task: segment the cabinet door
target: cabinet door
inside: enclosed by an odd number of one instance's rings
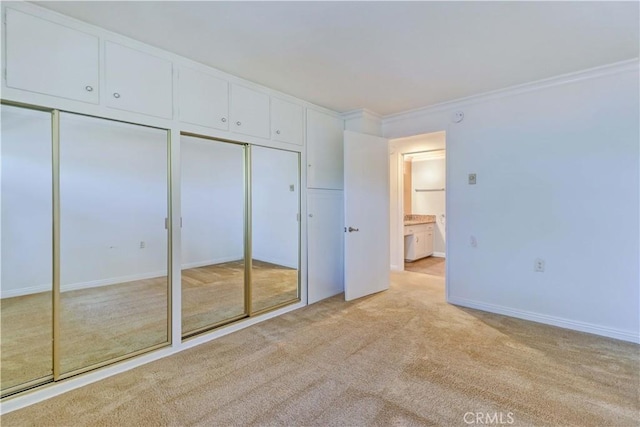
[[[6,83],[8,87],[97,104],[99,100],[99,38],[13,9],[6,8]]]
[[[342,119],[328,114],[310,109],[307,109],[307,172],[307,184],[309,188],[343,189],[343,157],[343,139],[344,123]]]
[[[238,133],[265,138],[269,138],[269,121],[270,123],[269,108],[270,101],[268,95],[246,87],[235,84],[231,84],[231,105],[230,114],[232,123],[231,130]]]
[[[405,235],[404,241],[405,245],[404,246],[404,256],[405,260],[413,261],[418,258],[416,238],[416,234]]]
[[[310,304],[340,293],[344,291],[344,247],[343,192],[332,190],[311,190],[307,192],[308,215],[308,303]]]
[[[427,256],[427,231],[422,231],[415,234],[415,242],[416,248],[415,250],[416,254],[416,258],[422,258]]]
[[[189,123],[224,130],[228,130],[228,111],[229,95],[228,82],[204,73],[187,68],[181,68],[179,74],[179,120]]]
[[[434,251],[434,235],[433,228],[429,228],[425,233],[425,255],[423,256],[428,256],[433,255]]]
[[[300,145],[304,145],[303,122],[303,107],[294,103],[273,97],[271,99],[271,139],[283,142]]]
[[[172,118],[172,63],[167,60],[111,42],[106,42],[106,84],[107,90],[106,103],[109,107],[141,113],[163,118]]]

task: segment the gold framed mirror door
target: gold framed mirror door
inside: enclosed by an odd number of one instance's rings
[[[46,111],[2,103],[2,144],[0,148],[2,195],[0,229],[1,302],[0,321],[1,387],[3,396],[67,377],[170,344],[170,253],[169,134],[167,130],[50,110]]]
[[[247,145],[239,144],[187,135],[181,135],[181,144],[182,268],[182,332],[184,337],[189,337],[247,316],[246,298],[247,278],[246,255],[246,200],[247,192],[246,167]]]
[[[295,152],[224,141],[191,134],[181,134],[182,263],[182,331],[185,339],[240,319],[275,309],[300,300],[299,280],[300,248],[300,154]]]
[[[300,154],[296,152],[257,146],[252,146],[250,159],[251,181],[251,281],[250,315],[257,314],[284,306],[300,300],[300,162]]]
[[[170,342],[169,229],[169,196],[168,192],[169,134],[167,130],[60,112],[59,164],[60,270],[60,307],[56,338],[59,357],[54,358],[61,378],[166,345]]]
[[[3,104],[0,112],[2,121],[0,147],[1,174],[0,227],[0,377],[3,396],[53,379],[53,309],[52,305],[53,287],[52,237],[53,233],[53,187],[52,112],[36,110]]]

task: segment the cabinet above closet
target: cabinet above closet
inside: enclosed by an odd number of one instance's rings
[[[178,126],[181,131],[201,133],[212,137],[287,149],[288,145],[294,150],[305,145],[305,107],[314,107],[303,101],[173,54],[46,10],[32,4],[16,2],[2,5],[5,42],[2,61],[5,65],[2,96],[4,100],[96,116],[166,128]]]
[[[7,7],[6,12],[6,67],[5,74],[7,87],[95,104],[99,103],[99,38]]]

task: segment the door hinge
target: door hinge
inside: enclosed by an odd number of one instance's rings
[[[168,218],[165,218],[165,229],[167,229],[168,231],[169,227],[169,223]]]

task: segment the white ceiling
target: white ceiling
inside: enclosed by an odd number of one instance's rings
[[[36,2],[42,6],[173,52],[224,71],[341,112],[364,108],[386,115],[627,59],[639,57],[639,2],[631,2],[266,2]]]

